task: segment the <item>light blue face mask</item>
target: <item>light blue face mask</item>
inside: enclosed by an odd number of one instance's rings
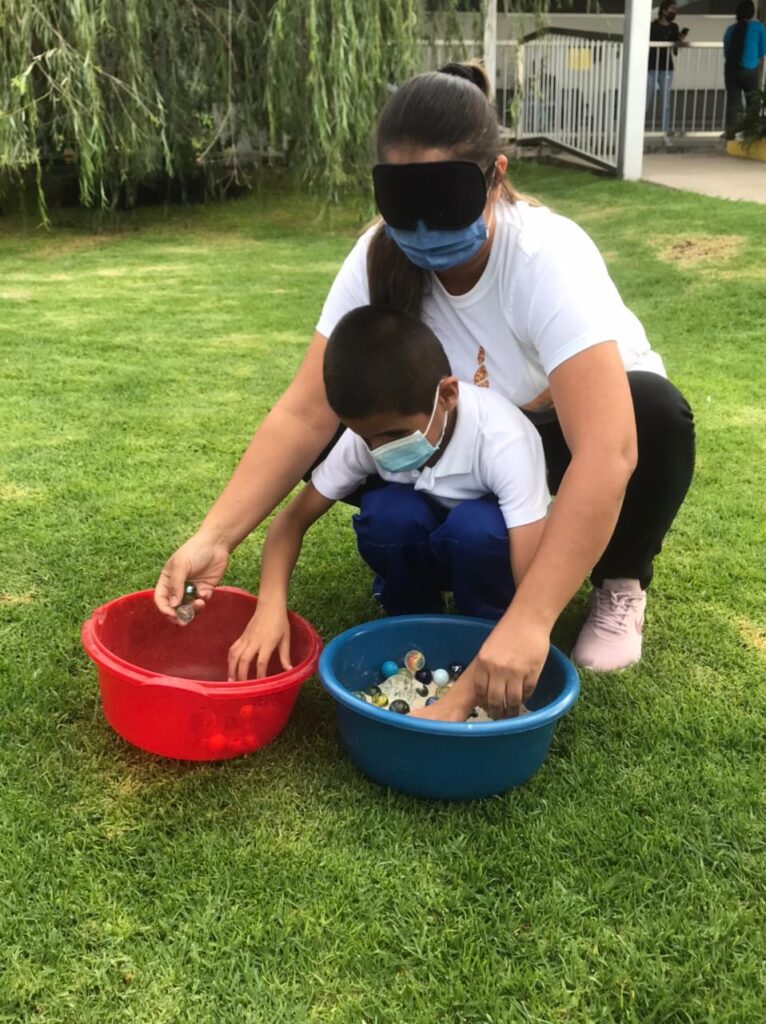
[[[397,229],[386,225],[385,230],[388,237],[392,239],[412,263],[425,270],[443,271],[467,262],[477,253],[488,237],[488,231],[482,214],[474,223],[465,228],[454,230],[429,229],[424,222],[419,220],[414,231]]]
[[[446,430],[448,417],[445,413],[444,425],[436,445],[432,445],[425,435],[429,431],[435,415],[439,397],[438,385],[433,409],[425,433],[418,430],[404,437],[392,441],[369,451],[378,467],[383,470],[391,473],[412,471],[420,468],[439,450]]]

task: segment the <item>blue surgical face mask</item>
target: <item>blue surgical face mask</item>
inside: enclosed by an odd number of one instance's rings
[[[412,471],[420,468],[437,452],[443,440],[448,418],[446,414],[441,434],[436,445],[432,445],[425,436],[429,431],[435,415],[439,397],[438,385],[433,409],[425,433],[418,430],[406,436],[387,443],[369,451],[378,467],[383,470],[391,473]]]
[[[475,256],[488,237],[488,231],[482,214],[475,222],[467,227],[455,230],[429,229],[423,221],[418,221],[414,231],[397,229],[386,225],[385,230],[388,237],[392,239],[413,264],[425,270],[442,271],[465,263]]]

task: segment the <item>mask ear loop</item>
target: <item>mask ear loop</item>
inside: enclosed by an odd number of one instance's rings
[[[430,428],[437,409],[440,396],[440,386],[445,378],[442,378],[438,383],[433,410],[427,427],[424,436],[426,436]],[[446,411],[442,431],[437,442],[436,442],[434,446],[437,451],[440,447],[444,438],[449,418],[449,412]]]

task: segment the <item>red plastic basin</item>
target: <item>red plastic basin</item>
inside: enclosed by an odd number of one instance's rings
[[[82,628],[82,643],[87,654],[97,666],[104,714],[111,727],[132,745],[162,756],[187,760],[219,760],[246,754],[272,741],[285,727],[302,684],[315,672],[322,643],[314,628],[304,619],[290,611],[292,670],[281,671],[276,654],[269,666],[270,674],[264,679],[232,683],[226,681],[228,648],[239,636],[256,608],[258,598],[238,588],[219,587],[204,609],[189,625],[181,628],[161,615],[155,606],[151,589],[124,596],[97,608]]]

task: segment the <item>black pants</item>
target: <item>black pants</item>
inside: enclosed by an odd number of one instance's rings
[[[600,586],[604,579],[622,578],[639,580],[645,589],[652,579],[654,558],[658,553],[690,485],[694,469],[695,447],[693,416],[689,405],[675,386],[658,374],[633,370],[627,374],[633,399],[637,430],[638,464],[628,484],[621,512],[610,542],[590,575],[594,585]],[[538,427],[544,446],[550,492],[555,494],[571,458],[559,424],[555,422]]]
[[[638,464],[628,484],[620,515],[610,542],[592,572],[591,581],[598,587],[604,579],[622,578],[639,580],[645,589],[652,579],[654,558],[658,553],[690,485],[694,469],[695,447],[693,417],[690,407],[677,388],[664,378],[652,372],[632,371],[627,374],[633,400],[637,428]],[[537,427],[543,443],[551,493],[556,493],[571,458],[558,421]],[[358,507],[361,493],[384,484],[380,477],[369,477],[365,485],[344,500]],[[342,432],[342,428],[314,465],[323,460]]]
[[[742,112],[742,96],[744,92],[745,108],[749,105],[752,94],[759,89],[759,74],[758,69],[746,69],[741,67],[737,69],[725,69],[726,102],[725,125],[725,133],[728,140],[735,137],[737,123]]]

